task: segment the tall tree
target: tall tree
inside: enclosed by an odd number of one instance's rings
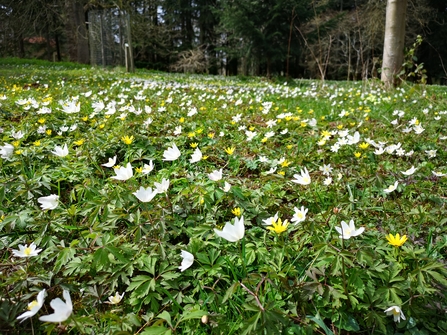
[[[401,69],[404,55],[405,29],[407,0],[388,0],[387,3],[386,16],[385,33],[384,44],[381,79],[385,84],[387,86],[396,85],[396,76]]]

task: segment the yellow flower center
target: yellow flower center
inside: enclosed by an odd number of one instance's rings
[[[38,305],[38,304],[37,300],[36,300],[32,301],[32,302],[28,304],[28,310],[30,310],[36,306]]]
[[[32,252],[32,250],[28,247],[24,249],[24,255],[29,256]]]

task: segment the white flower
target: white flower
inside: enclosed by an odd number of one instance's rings
[[[159,193],[164,193],[168,190],[170,183],[171,182],[167,179],[163,178],[161,183],[159,183],[155,182],[154,185],[156,187],[156,191]]]
[[[405,320],[407,320],[406,319],[400,307],[396,306],[391,306],[391,307],[385,310],[386,315],[393,315],[394,321],[396,322],[400,322],[400,319]]]
[[[385,194],[386,193],[390,193],[394,191],[394,189],[395,191],[398,185],[398,181],[394,181],[396,182],[394,184],[389,186],[388,188],[384,189]]]
[[[174,130],[174,135],[180,135],[182,131],[182,126],[177,126]]]
[[[335,228],[340,235],[339,237],[345,239],[349,239],[350,237],[354,237],[359,235],[362,234],[365,228],[361,227],[358,229],[355,228],[353,220],[350,220],[349,225],[344,221],[341,222],[341,228],[339,227],[335,227]]]
[[[107,163],[102,164],[102,166],[109,167],[109,168],[112,167],[116,164],[116,160],[117,156],[116,155],[112,158],[109,158]]]
[[[63,104],[62,107],[62,111],[68,114],[77,113],[80,111],[80,102],[78,102],[74,100],[71,101]]]
[[[60,298],[53,299],[50,303],[50,305],[54,311],[54,314],[45,315],[40,317],[39,320],[45,322],[50,322],[59,323],[64,321],[68,319],[73,311],[73,307],[69,291],[65,290],[64,289],[63,294],[65,301],[64,303]]]
[[[114,169],[116,176],[112,176],[111,178],[113,179],[125,181],[129,179],[133,176],[133,172],[132,167],[130,163],[127,163],[126,167],[121,167]]]
[[[222,168],[219,170],[214,170],[212,173],[208,174],[209,179],[213,181],[218,181],[222,179]]]
[[[380,155],[384,153],[385,151],[386,150],[382,147],[378,147],[374,152],[375,155]]]
[[[13,254],[13,256],[22,258],[26,258],[35,256],[39,255],[37,254],[43,250],[41,249],[36,249],[36,246],[33,241],[28,248],[28,245],[22,246],[24,245],[19,245],[19,250],[12,250]]]
[[[115,292],[117,293],[113,296],[109,296],[108,299],[110,300],[105,302],[105,303],[112,304],[116,304],[120,303],[125,293],[124,291],[120,296],[119,292]]]
[[[151,187],[145,188],[141,186],[140,186],[139,190],[133,193],[141,202],[150,202],[158,193],[156,189],[152,190],[152,188]]]
[[[429,158],[433,158],[437,156],[436,155],[437,150],[427,150],[425,151]]]
[[[293,177],[297,179],[293,180],[291,181],[302,185],[307,185],[311,183],[311,179],[308,171],[307,168],[304,168],[304,170],[302,169],[299,176],[299,174],[294,174]]]
[[[69,152],[68,149],[67,144],[65,144],[64,147],[56,146],[55,145],[55,150],[51,152],[57,156],[62,157],[63,157],[67,156]]]
[[[183,258],[182,261],[181,265],[178,267],[181,271],[182,272],[189,268],[193,263],[194,261],[194,255],[185,250],[181,250],[181,257]]]
[[[28,311],[24,313],[17,317],[17,321],[18,320],[22,319],[21,323],[22,322],[27,319],[33,316],[40,310],[43,305],[45,297],[45,294],[46,290],[44,289],[38,293],[37,298],[37,299],[28,304]]]
[[[222,189],[224,192],[228,192],[230,190],[231,186],[231,184],[229,184],[229,183],[225,181],[224,186]]]
[[[150,160],[149,164],[144,164],[142,171],[143,175],[144,173],[145,175],[150,173],[154,168],[153,162],[154,161]]]
[[[179,158],[181,154],[179,150],[176,145],[177,144],[173,144],[173,146],[165,150],[163,154],[163,160],[166,161],[173,161]]]
[[[4,146],[0,146],[0,154],[1,158],[5,159],[9,159],[10,155],[11,157],[14,151],[14,146],[10,144],[6,143],[5,142]]]
[[[415,169],[413,165],[411,168],[405,171],[401,171],[401,173],[407,176],[409,176],[413,174],[416,170],[416,167]]]
[[[263,221],[263,225],[272,225],[277,222],[278,218],[278,212],[272,217],[270,217],[266,219],[262,220]]]
[[[432,173],[433,175],[438,177],[442,177],[447,175],[447,173],[443,173],[438,171],[432,171]]]
[[[54,194],[51,195],[43,197],[39,197],[37,200],[40,204],[42,210],[52,210],[56,208],[57,208],[58,204],[59,196]]]
[[[239,220],[236,216],[233,224],[227,222],[224,227],[223,230],[214,229],[214,232],[219,236],[231,242],[235,242],[243,238],[244,236],[245,231],[243,215],[241,217]]]
[[[332,183],[332,179],[331,177],[327,177],[323,182],[324,185],[327,186],[331,184]]]
[[[324,164],[324,165],[319,167],[319,170],[322,171],[323,175],[329,176],[331,173],[333,169],[330,164]]]
[[[194,163],[199,162],[202,158],[202,153],[199,148],[196,148],[194,152],[191,156],[190,163]]]
[[[301,206],[301,209],[294,207],[294,210],[295,212],[291,220],[291,222],[295,222],[295,225],[305,220],[306,219],[306,215],[308,211],[308,209],[303,206]]]

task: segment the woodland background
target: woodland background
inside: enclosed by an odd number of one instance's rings
[[[108,11],[113,17],[125,14],[129,18],[131,46],[136,67],[162,71],[235,75],[290,76],[296,78],[310,78],[340,80],[359,80],[380,77],[381,60],[383,52],[386,0],[165,0],[113,1],[85,0],[0,0],[0,57],[40,58],[55,61],[70,61],[90,64],[92,56],[89,38],[89,14],[93,11]],[[407,9],[406,44],[411,66],[423,65],[428,83],[445,85],[447,77],[447,6],[445,0],[409,0]],[[124,46],[124,40],[115,35],[112,42],[122,50]],[[123,57],[115,57],[113,66],[123,65]],[[422,36],[422,43],[415,45],[418,36]]]

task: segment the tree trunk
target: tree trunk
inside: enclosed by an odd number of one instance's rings
[[[69,49],[68,52],[71,61],[87,64],[89,63],[89,55],[88,34],[85,22],[85,14],[83,4],[80,0],[65,0],[65,7],[67,19],[67,33]]]
[[[404,53],[405,27],[407,0],[388,0],[387,2],[384,47],[381,79],[388,87],[397,83],[396,76],[401,69],[403,61]]]

